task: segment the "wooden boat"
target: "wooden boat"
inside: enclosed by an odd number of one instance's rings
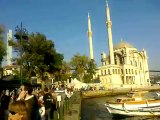
[[[141,95],[143,94],[141,93],[147,93],[144,91],[135,91],[133,92],[132,92],[127,95],[128,97],[117,98],[116,101],[112,102],[109,102],[105,104],[106,107],[109,113],[113,115],[117,115],[132,116],[141,116],[139,115],[143,116],[145,115],[146,116],[159,116],[160,114],[160,100],[150,99],[143,99]]]
[[[155,93],[158,95],[156,96],[160,96],[160,92]]]
[[[122,109],[118,109],[111,107],[107,107],[107,109],[109,112],[110,113],[114,116],[114,115],[129,116],[160,116],[160,106],[154,106],[156,107],[148,108],[150,107],[144,108],[146,107],[139,108],[136,110],[137,109],[133,110],[135,109],[131,110]]]

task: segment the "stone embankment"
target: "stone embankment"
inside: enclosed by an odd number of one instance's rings
[[[135,88],[131,88],[133,89],[129,88],[128,89],[126,88],[119,88],[111,90],[106,90],[90,91],[85,91],[77,92],[75,93],[71,102],[71,106],[70,109],[67,114],[64,115],[64,120],[80,120],[81,118],[81,100],[87,98],[99,97],[106,96],[116,95],[125,94],[132,90],[138,90],[153,91],[160,91],[160,86],[149,86],[151,87]]]
[[[64,120],[80,120],[81,118],[81,93],[79,92],[75,92],[73,96],[72,97],[71,102],[71,106],[68,112],[67,113],[66,115],[65,113]]]
[[[115,95],[125,94],[132,90],[138,90],[153,91],[160,91],[160,86],[151,86],[147,87],[135,88],[120,88],[109,90],[104,90],[90,91],[82,91],[82,96],[81,94],[82,98],[87,98],[98,97]]]

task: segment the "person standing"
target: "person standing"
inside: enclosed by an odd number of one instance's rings
[[[25,101],[26,106],[29,118],[29,120],[40,120],[39,108],[38,104],[38,100],[35,95],[32,94],[33,89],[31,84],[29,83],[23,83],[21,86],[21,91],[19,95],[17,100],[21,100]]]
[[[10,100],[9,92],[7,89],[4,94],[2,96],[0,100],[1,104],[1,107],[0,105],[2,112],[3,110],[3,115],[0,117],[4,117],[0,119],[8,120],[8,108]]]
[[[53,120],[53,115],[54,115],[52,111],[53,102],[53,98],[52,94],[48,92],[48,88],[44,88],[44,93],[45,93],[43,97],[44,104],[45,110],[45,119],[48,120]]]
[[[8,120],[31,120],[27,117],[29,117],[28,114],[26,106],[25,101],[21,100],[17,101],[14,101],[10,103],[9,108],[9,116]]]

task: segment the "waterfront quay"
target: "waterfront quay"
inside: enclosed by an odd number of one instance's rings
[[[71,105],[68,112],[64,116],[64,120],[72,120],[70,119],[77,120],[86,120],[85,117],[86,113],[87,115],[89,111],[84,110],[89,108],[86,108],[87,105],[90,106],[89,104],[95,105],[89,102],[93,101],[95,102],[102,101],[99,103],[94,103],[97,104],[101,104],[103,107],[103,103],[105,103],[106,99],[109,99],[114,98],[118,95],[124,95],[130,91],[133,90],[145,90],[153,92],[160,91],[160,86],[149,86],[151,87],[134,88],[119,88],[111,90],[103,90],[87,91],[79,91],[75,92],[71,99]],[[106,112],[107,115],[107,112],[104,108],[99,108],[101,109],[100,111]],[[94,118],[91,118],[88,120],[92,120]],[[91,107],[94,109],[96,108]],[[84,102],[86,103],[83,103]]]
[[[138,90],[153,91],[159,91],[160,90],[160,86],[158,85],[156,86],[151,86],[143,87],[137,88],[139,87],[135,88],[117,88],[108,90],[104,90],[92,91],[82,91],[81,94],[82,92],[82,97],[83,99],[88,98],[98,97],[107,96],[112,96],[124,94],[128,93],[130,91],[134,90]]]
[[[106,120],[110,117],[110,115],[107,111],[104,105],[107,100],[113,100],[118,96],[123,96],[127,93],[132,90],[145,90],[153,92],[160,92],[160,86],[149,86],[151,87],[137,88],[120,88],[109,90],[80,90],[74,91],[71,97],[65,97],[64,91],[55,91],[56,95],[56,103],[57,109],[54,110],[54,120],[93,120],[97,120],[99,117],[100,119],[103,118],[99,115],[103,114],[105,119]],[[36,93],[35,91],[34,95]]]

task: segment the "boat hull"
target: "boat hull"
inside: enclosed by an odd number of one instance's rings
[[[108,112],[114,116],[120,115],[121,116],[160,116],[160,106],[159,106],[152,108],[138,108],[137,110],[133,110],[119,109],[107,106],[107,108]]]
[[[142,100],[140,101],[132,101],[121,103],[108,103],[104,105],[107,106],[108,106],[112,108],[119,109],[135,110],[139,110],[139,108],[154,108],[152,109],[159,107],[160,105],[160,100]]]

